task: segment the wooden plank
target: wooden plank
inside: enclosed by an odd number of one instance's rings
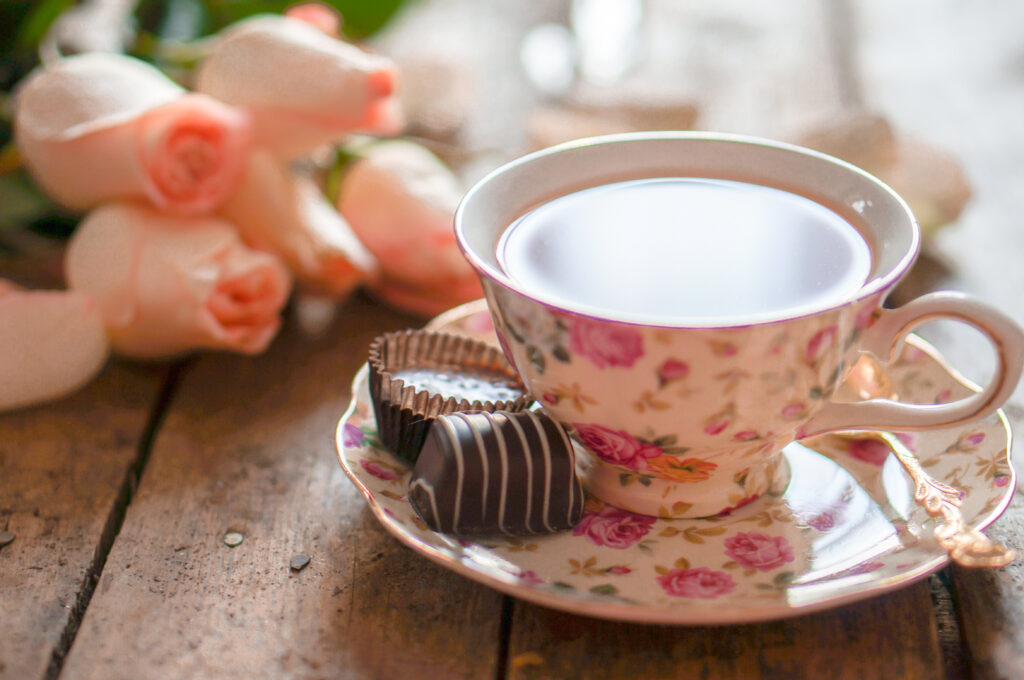
[[[0,678],[27,679],[50,677],[75,630],[113,538],[134,480],[133,471],[140,445],[166,373],[166,367],[113,361],[91,384],[77,394],[54,403],[0,415],[0,530],[15,534],[15,540],[0,551]]]
[[[204,355],[185,376],[157,439],[142,482],[62,673],[61,678],[302,677],[372,678],[387,677],[489,678],[495,672],[502,597],[434,565],[400,545],[382,530],[340,468],[332,445],[335,426],[348,401],[352,376],[364,361],[370,339],[382,332],[421,324],[359,297],[341,309],[336,323],[320,338],[302,337],[293,321],[265,354],[256,358]],[[297,573],[289,570],[289,559],[298,552],[312,557],[309,566]],[[231,530],[245,536],[240,546],[229,548],[223,539]]]
[[[927,583],[920,583],[896,593],[823,613],[763,624],[706,628],[662,627],[590,620],[518,602],[509,645],[509,680],[642,678],[652,680],[675,678],[845,679],[942,678],[942,658],[935,652],[937,644]]]
[[[1024,564],[1019,556],[1016,561],[999,570],[974,570],[959,568],[954,570],[954,592],[961,617],[961,628],[972,666],[973,678],[1013,680],[1020,677],[1024,669],[1024,571]],[[1018,492],[1010,509],[988,532],[993,538],[1016,548],[1019,555],[1024,549],[1024,501]]]

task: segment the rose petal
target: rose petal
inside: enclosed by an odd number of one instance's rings
[[[38,136],[30,132],[36,109],[45,106],[33,93],[18,109],[17,143],[26,163],[37,181],[52,198],[69,207],[82,210],[110,201],[147,199],[163,210],[177,214],[207,214],[236,189],[247,156],[251,137],[249,120],[245,114],[204,95],[184,94],[176,88],[170,100],[150,100],[145,107],[135,107],[90,128],[73,135]],[[93,93],[78,92],[79,99],[88,99]],[[135,85],[131,79],[123,79],[123,88]],[[45,81],[46,72],[35,81]]]
[[[255,124],[257,141],[282,158],[292,160],[357,129],[368,131],[390,131],[395,121],[381,117],[375,105],[392,94],[396,78],[393,64],[386,58],[364,52],[354,46],[333,38],[307,22],[287,17],[263,15],[239,22],[222,32],[209,55],[201,63],[196,76],[196,91],[210,94],[225,102],[251,110]],[[378,130],[381,125],[387,125],[389,130]]]
[[[143,61],[122,55],[94,53],[64,58],[45,68],[33,72],[17,92],[15,125],[19,135],[37,140],[65,141],[121,124],[181,96],[185,91],[157,69]]]
[[[21,291],[0,281],[0,410],[11,409],[58,398],[78,389],[99,372],[107,357],[109,346],[98,306],[86,295],[75,292],[41,291]]]
[[[145,190],[152,203],[163,211],[183,215],[207,214],[224,202],[238,187],[242,173],[247,164],[251,141],[250,120],[244,113],[204,95],[190,93],[173,102],[148,112],[138,120],[136,132],[139,159],[146,181]]]
[[[412,289],[418,287],[440,290],[456,281],[465,281],[474,278],[471,268],[455,243],[452,224],[454,212],[463,193],[463,187],[450,171],[428,150],[411,142],[391,141],[372,146],[364,158],[356,162],[346,174],[339,196],[339,209],[356,234],[379,261],[383,276]]]
[[[165,357],[200,348],[227,349],[247,353],[263,351],[280,326],[279,313],[287,298],[291,286],[287,272],[274,256],[245,247],[231,224],[219,218],[184,218],[165,215],[145,206],[132,204],[111,204],[92,211],[77,227],[66,253],[66,270],[70,287],[94,295],[100,304],[114,349],[121,354],[143,358]]]
[[[237,225],[244,240],[253,247],[276,253],[307,287],[343,297],[363,281],[373,277],[377,263],[352,232],[348,224],[326,200],[312,180],[291,174],[282,163],[264,150],[253,154],[241,188],[223,205],[222,214]]]

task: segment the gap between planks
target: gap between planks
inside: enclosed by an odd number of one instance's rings
[[[56,680],[59,676],[65,659],[72,646],[80,624],[83,619],[114,543],[121,529],[127,510],[135,494],[149,458],[155,436],[166,414],[177,387],[181,374],[189,360],[181,360],[171,365],[166,375],[139,441],[135,457],[128,469],[103,528],[93,556],[92,563],[87,570],[58,643],[55,647],[44,675],[43,680]]]

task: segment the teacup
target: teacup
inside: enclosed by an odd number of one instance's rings
[[[500,343],[509,361],[548,414],[568,427],[587,453],[581,464],[586,488],[603,501],[634,512],[664,517],[701,517],[719,514],[766,493],[780,468],[782,449],[794,440],[838,430],[917,430],[949,426],[989,416],[1013,393],[1024,363],[1024,332],[1001,311],[957,292],[929,293],[898,309],[883,309],[882,302],[915,261],[921,237],[915,220],[904,201],[880,181],[846,162],[794,146],[760,139],[707,133],[653,132],[581,140],[530,154],[493,171],[468,192],[456,213],[455,228],[460,247],[480,277]],[[614,283],[604,290],[604,273],[585,286],[554,284],[509,272],[529,271],[534,257],[544,259],[544,266],[585,272],[572,250],[545,239],[574,233],[574,208],[557,213],[563,197],[584,196],[587,189],[653,178],[696,178],[740,192],[721,206],[744,203],[744,187],[760,187],[806,200],[839,216],[861,236],[865,255],[861,277],[787,305],[757,306],[762,290],[750,290],[753,307],[716,314],[715,299],[698,313],[687,313],[687,301],[665,312],[657,295],[640,305],[644,285],[661,286],[665,272],[604,307],[603,297],[615,298]],[[991,382],[979,393],[951,404],[915,405],[880,399],[848,404],[831,399],[836,386],[864,351],[885,363],[899,350],[904,336],[923,323],[940,318],[960,320],[982,330],[996,349],[997,365]],[[619,234],[612,225],[586,246],[588,254],[609,263],[619,247],[629,252],[635,232],[652,252],[673,248],[686,252],[668,232],[639,229],[636,221],[624,220]],[[507,259],[509,229],[547,205],[570,226],[549,227],[536,219],[540,235]],[[788,245],[766,228],[755,233],[782,268],[782,255],[811,239],[823,258],[831,257],[832,242],[818,240],[813,223],[810,231],[787,233]],[[718,284],[740,291],[766,286],[736,270]],[[591,204],[601,222],[609,204],[602,198]],[[628,273],[643,280],[648,273],[633,260]]]

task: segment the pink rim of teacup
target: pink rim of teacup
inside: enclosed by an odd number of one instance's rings
[[[467,192],[456,211],[454,220],[457,243],[470,264],[477,272],[520,294],[546,306],[568,313],[599,319],[609,318],[607,312],[589,309],[585,305],[569,304],[538,291],[525,289],[503,272],[495,260],[481,252],[493,255],[495,243],[490,243],[487,249],[477,247],[466,232],[467,213],[471,205],[480,199],[488,186],[497,183],[510,183],[505,178],[518,171],[524,171],[534,164],[570,151],[601,147],[629,142],[702,142],[737,144],[796,154],[855,175],[868,183],[913,225],[904,254],[881,274],[875,272],[854,296],[836,303],[796,314],[787,314],[752,322],[729,323],[657,322],[615,317],[617,323],[651,327],[678,328],[742,328],[748,326],[787,321],[860,302],[890,290],[910,269],[918,256],[921,236],[917,221],[908,204],[889,186],[874,176],[857,167],[838,158],[796,145],[750,136],[722,133],[671,131],[658,131],[618,134],[578,139],[534,152],[513,160],[484,176]],[[547,193],[543,199],[526,202],[505,216],[506,221],[499,220],[498,235],[510,221],[539,205],[571,192],[620,180],[625,173],[631,178],[674,176],[706,177],[716,174],[735,178],[734,173],[682,173],[663,167],[652,167],[635,173],[624,171],[607,175],[596,174],[588,181],[567,183],[564,188]],[[786,187],[750,179],[749,181],[785,189]],[[810,192],[797,191],[809,198],[817,198]]]

